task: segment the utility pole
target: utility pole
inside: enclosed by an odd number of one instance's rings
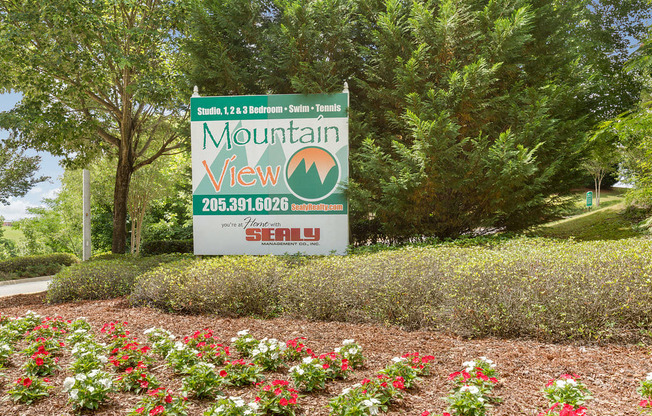
[[[82,260],[85,261],[89,259],[91,255],[91,229],[90,206],[90,173],[88,169],[83,169],[83,249]]]

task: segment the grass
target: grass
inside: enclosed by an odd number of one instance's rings
[[[24,235],[22,231],[13,227],[2,226],[3,233],[3,237],[14,242],[17,246],[20,242],[26,241]]]
[[[566,218],[535,227],[528,232],[530,236],[565,239],[573,238],[580,241],[617,240],[641,236],[646,233],[638,224],[641,219],[631,215],[625,208],[623,190],[603,191],[600,206],[588,210],[585,205],[585,198],[586,192],[583,190],[578,192],[572,197],[576,204],[567,213]]]

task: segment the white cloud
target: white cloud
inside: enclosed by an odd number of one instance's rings
[[[4,217],[4,221],[15,221],[24,218],[31,217],[33,216],[27,213],[27,208],[38,206],[28,202],[23,199],[9,198],[9,205],[0,205],[0,216]]]
[[[61,188],[55,188],[50,190],[44,195],[44,199],[45,198],[51,199],[57,197],[61,190]]]

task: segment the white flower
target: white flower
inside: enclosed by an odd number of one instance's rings
[[[236,337],[232,337],[231,340],[232,343],[237,341],[239,339]]]
[[[308,364],[312,363],[313,359],[312,357],[304,357],[306,358],[302,358],[304,359],[302,360],[304,364]]]
[[[99,381],[101,385],[107,389],[111,388],[112,384],[112,380],[109,378],[104,378]]]
[[[346,339],[341,343],[344,345],[352,344],[356,342],[355,341],[354,339]]]
[[[479,389],[475,386],[465,385],[459,390],[462,392],[468,391],[469,392],[472,394],[476,395],[479,394]]]
[[[339,353],[341,349],[342,348],[338,347],[334,349],[334,352]]]
[[[78,400],[78,389],[72,389],[69,394],[72,399],[74,400]]]
[[[108,361],[107,357],[106,357],[102,355],[101,355],[97,357],[100,362],[102,363],[106,363]]]
[[[86,375],[82,373],[83,374],[78,374],[75,376],[76,380],[81,381],[82,381],[86,380],[87,376]]]
[[[565,387],[567,383],[566,380],[558,380],[555,382],[555,386],[560,389]]]
[[[236,406],[241,407],[245,405],[245,401],[241,398],[239,397],[236,397],[232,398],[232,400],[235,404]]]
[[[573,379],[569,379],[568,378],[567,383],[573,386],[576,386],[577,384],[577,382]]]
[[[651,372],[647,374],[646,379],[648,381],[652,381],[652,372]]]
[[[269,349],[270,348],[266,345],[261,343],[259,346],[260,352],[262,353],[266,353]]]
[[[259,407],[258,403],[253,402],[249,402],[251,403],[248,403],[248,406],[255,411],[256,411],[260,408]]]
[[[341,395],[347,395],[351,390],[351,388],[344,388],[342,391]]]
[[[396,357],[392,358],[392,361],[396,363],[400,362],[405,360],[405,358],[399,357]]]
[[[63,387],[63,391],[66,392],[75,384],[75,379],[72,377],[68,377],[64,380]]]
[[[301,368],[300,367],[296,369],[296,373],[300,375],[302,375],[306,372]]]
[[[89,393],[93,393],[95,390],[96,389],[92,386],[88,386],[88,389]]]
[[[247,329],[237,332],[238,337],[248,335],[249,331],[250,330]]]
[[[378,414],[378,409],[377,404],[381,403],[377,400],[378,399],[373,398],[362,401],[362,405],[363,405],[368,408],[370,415],[374,415]]]
[[[97,369],[92,370],[89,374],[89,377],[94,378],[99,372],[99,370]]]

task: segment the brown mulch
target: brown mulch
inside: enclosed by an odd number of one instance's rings
[[[482,339],[468,340],[438,333],[419,331],[410,332],[392,327],[283,319],[263,320],[248,318],[231,319],[214,316],[190,316],[170,314],[147,308],[130,308],[124,299],[51,305],[43,304],[44,294],[34,294],[0,298],[0,311],[3,315],[23,316],[28,309],[45,316],[62,316],[67,319],[86,317],[97,333],[104,323],[112,321],[127,321],[129,330],[145,343],[142,331],[153,326],[165,328],[178,336],[188,335],[198,329],[211,328],[226,344],[239,330],[248,329],[255,338],[272,337],[283,341],[304,335],[306,345],[318,353],[333,351],[345,339],[353,338],[362,346],[367,367],[355,371],[350,380],[329,382],[325,391],[306,395],[300,402],[302,415],[328,415],[327,402],[344,388],[375,374],[397,356],[411,351],[435,356],[432,374],[418,383],[416,388],[406,392],[404,399],[393,405],[387,415],[420,415],[425,409],[439,415],[447,407],[444,398],[450,389],[448,374],[461,369],[461,363],[484,355],[496,362],[500,380],[493,394],[503,400],[490,411],[493,416],[521,415],[535,415],[547,406],[541,391],[547,381],[564,373],[578,373],[595,398],[588,403],[589,416],[639,415],[637,405],[640,399],[636,391],[639,382],[652,368],[648,347],[608,345],[604,346],[558,345],[525,340]],[[28,406],[5,400],[0,401],[0,415],[32,416],[39,415],[73,415],[65,394],[61,392],[63,381],[68,374],[63,370],[51,378],[55,387],[50,397]],[[134,394],[117,393],[93,415],[125,415],[140,399]],[[181,379],[164,366],[156,364],[152,371],[162,384],[178,392],[181,387]],[[7,377],[0,378],[0,395],[4,398],[11,382],[22,375],[19,368],[22,358],[14,355],[12,365],[3,371]],[[227,394],[254,400],[255,388],[228,388]],[[191,400],[188,415],[201,415],[211,402]],[[280,378],[290,380],[287,370],[267,375],[269,379]],[[70,359],[64,355],[61,365],[65,369]]]

